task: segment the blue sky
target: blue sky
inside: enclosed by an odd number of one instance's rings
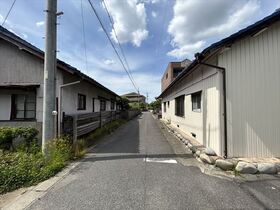
[[[194,53],[201,51],[209,45],[245,27],[270,14],[280,7],[280,0],[175,0],[104,0],[114,21],[115,28],[131,69],[133,77],[142,94],[149,93],[149,102],[160,93],[160,79],[169,61],[182,60],[186,58],[193,59]],[[58,0],[58,10],[64,12],[63,16],[58,19],[58,58],[76,67],[107,87],[119,94],[135,91],[125,72],[113,51],[89,5],[87,0]],[[45,0],[17,0],[15,5],[4,27],[15,33],[41,49],[44,50],[44,23],[45,15],[43,11],[45,6]],[[106,28],[114,40],[108,16],[100,0],[91,0],[101,17]],[[0,22],[2,20],[14,0],[0,0]],[[87,54],[88,65],[86,64],[84,44],[82,30],[81,1],[83,5]]]

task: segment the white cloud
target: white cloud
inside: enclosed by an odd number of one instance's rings
[[[115,0],[106,1],[106,6],[107,4],[108,9],[111,14],[114,21],[114,27],[116,31],[118,38],[121,43],[125,43],[130,42],[135,46],[139,47],[143,41],[148,37],[148,32],[146,28],[146,14],[145,5],[137,0],[121,0],[123,1]],[[116,42],[116,38],[112,30],[111,35]]]
[[[44,21],[38,21],[40,22],[36,22],[36,26],[39,27],[43,26],[45,23]]]
[[[160,2],[162,0],[142,0],[142,2],[149,4],[155,4]]]
[[[152,17],[156,18],[157,17],[157,13],[154,11],[151,12]]]
[[[105,59],[103,60],[104,64],[109,65],[115,64],[115,61],[111,59]]]
[[[174,15],[168,26],[168,32],[172,38],[171,44],[175,49],[169,52],[168,55],[179,58],[184,58],[187,56],[193,56],[193,54],[205,47],[207,39],[215,39],[227,36],[245,26],[256,14],[260,9],[260,2],[257,0],[212,0],[210,4],[208,4],[203,0],[176,0],[173,10]]]
[[[185,58],[187,56],[189,58],[190,58],[194,55],[191,53],[200,51],[205,45],[205,41],[199,41],[193,44],[186,44],[178,48],[176,48],[168,52],[167,55],[174,57],[181,58]]]

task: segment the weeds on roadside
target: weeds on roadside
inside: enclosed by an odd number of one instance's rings
[[[54,139],[48,143],[48,155],[44,156],[41,151],[39,146],[33,146],[31,151],[27,152],[23,150],[19,150],[15,152],[5,153],[0,156],[0,193],[3,193],[14,190],[18,188],[33,185],[46,179],[54,175],[62,169],[72,157],[72,152],[71,147],[68,141],[64,139]]]

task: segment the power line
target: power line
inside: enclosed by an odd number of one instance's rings
[[[16,2],[16,0],[14,0],[9,10],[2,23],[1,26],[5,26],[4,25],[10,13]]]
[[[114,22],[112,16],[111,16],[106,4],[106,1],[104,0],[102,0],[103,3],[107,14],[111,23],[112,29],[116,38],[118,45],[121,51],[121,53],[127,66],[129,72],[131,76],[134,83],[136,83],[132,75],[130,67],[127,61],[126,57],[124,53],[124,51],[121,45],[119,40],[114,26]]]
[[[87,54],[86,41],[85,30],[84,17],[83,4],[83,0],[81,0],[81,11],[82,27],[83,40],[84,48],[85,57],[86,67],[86,73],[88,70],[88,63]]]
[[[90,0],[88,0],[89,3],[92,9],[100,24],[109,41],[115,52],[118,58],[127,74],[134,87],[136,90],[137,92],[138,90],[130,75],[123,62],[121,58],[112,41],[110,37],[101,20],[101,19],[98,14],[96,10]]]

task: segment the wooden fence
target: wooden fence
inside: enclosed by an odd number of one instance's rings
[[[89,133],[93,131],[98,128],[102,127],[108,123],[114,120],[122,118],[121,117],[121,112],[119,111],[105,111],[103,112],[97,112],[81,114],[71,115],[63,115],[63,119],[62,128],[63,134],[68,135],[73,137],[73,141],[76,141],[78,137]]]

